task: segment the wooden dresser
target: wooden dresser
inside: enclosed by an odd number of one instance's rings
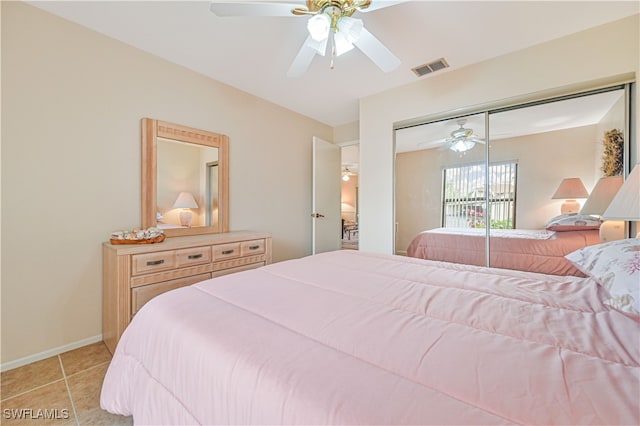
[[[121,245],[103,244],[103,339],[112,354],[122,333],[138,310],[150,299],[164,292],[214,277],[258,267],[272,262],[271,234],[246,231],[239,231],[226,233],[167,238],[164,242],[155,244]]]

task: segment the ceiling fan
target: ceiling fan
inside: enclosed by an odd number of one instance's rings
[[[447,149],[459,153],[463,153],[473,148],[477,142],[484,145],[485,141],[474,134],[472,129],[463,127],[466,123],[466,119],[458,119],[457,123],[459,127],[451,132],[449,137],[437,140],[430,143],[430,145],[444,143],[444,146],[440,149]]]
[[[292,63],[287,73],[288,77],[298,77],[305,73],[316,54],[324,56],[329,46],[331,57],[330,67],[334,68],[334,58],[357,47],[383,71],[388,72],[399,66],[400,61],[395,55],[364,27],[363,20],[351,17],[356,12],[365,12],[397,4],[407,0],[390,1],[374,0],[308,0],[304,1],[286,0],[281,2],[225,0],[211,0],[210,9],[215,15],[222,17],[243,16],[308,16],[307,27],[309,34]]]

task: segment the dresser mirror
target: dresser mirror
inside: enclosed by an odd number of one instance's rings
[[[228,200],[228,136],[144,117],[142,123],[142,224],[143,228],[156,227],[161,228],[168,237],[177,236],[228,232],[229,205]]]

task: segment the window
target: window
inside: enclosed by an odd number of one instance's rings
[[[515,229],[515,213],[517,162],[513,162],[494,163],[489,165],[489,216],[485,212],[487,202],[486,179],[484,163],[481,163],[445,168],[443,172],[443,214],[442,227],[475,228],[485,228],[487,217],[491,222],[491,227],[499,229]]]

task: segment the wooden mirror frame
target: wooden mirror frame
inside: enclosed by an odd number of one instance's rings
[[[157,227],[157,137],[211,147],[218,148],[219,185],[218,198],[218,223],[214,226],[202,226],[189,228],[171,229],[162,229],[167,237],[229,232],[229,140],[228,136],[149,118],[142,118],[142,198],[141,206],[142,214],[142,228]]]

